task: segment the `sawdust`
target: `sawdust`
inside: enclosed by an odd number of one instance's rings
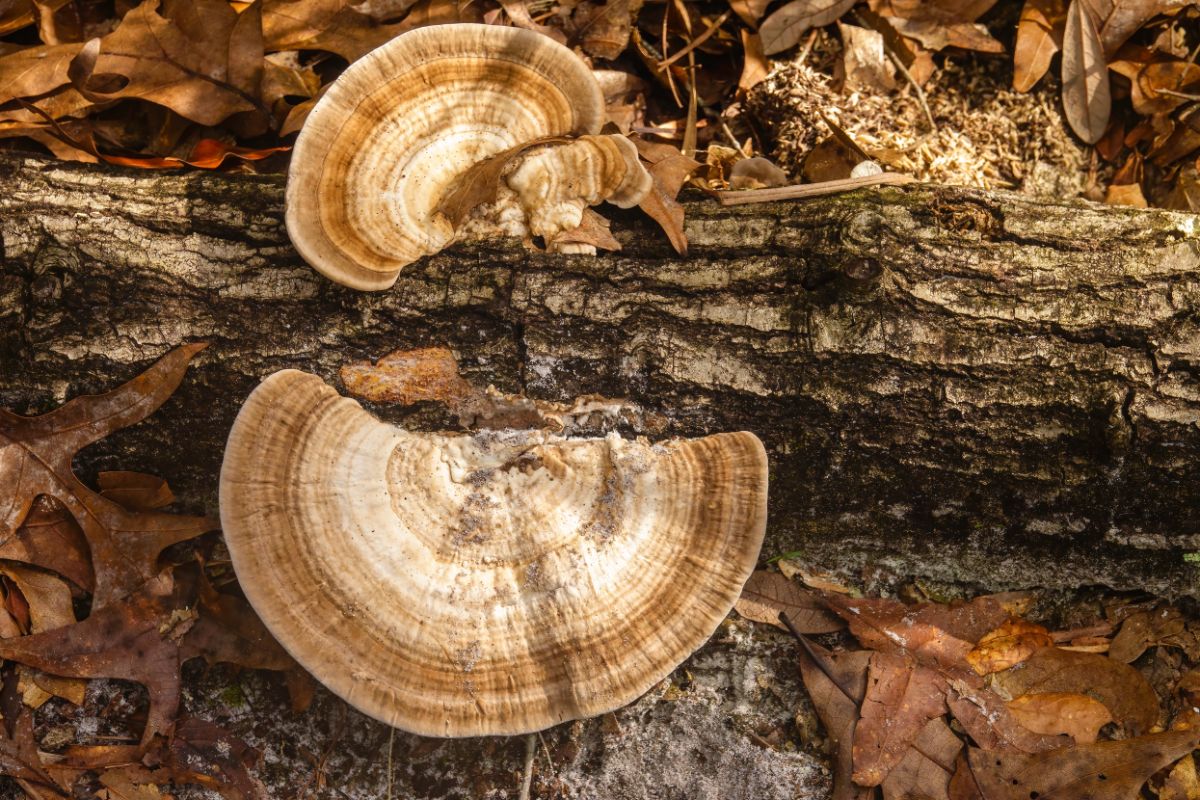
[[[959,56],[943,60],[923,89],[938,130],[931,132],[913,87],[903,80],[894,91],[884,92],[864,88],[843,92],[834,81],[834,67],[841,56],[838,42],[822,32],[815,47],[805,58],[777,62],[770,76],[747,97],[747,109],[771,137],[770,155],[797,180],[804,158],[816,143],[831,134],[821,119],[822,114],[847,131],[862,148],[894,170],[913,174],[918,180],[993,189],[1014,189],[1034,196],[1060,198],[1081,195],[1087,187],[1090,157],[1086,148],[1070,136],[1062,115],[1057,86],[1050,77],[1024,95],[1011,89],[1011,61],[1007,56]]]

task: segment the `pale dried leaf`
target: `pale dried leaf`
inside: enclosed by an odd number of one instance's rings
[[[1088,144],[1094,144],[1102,137],[1111,114],[1111,98],[1109,77],[1102,46],[1094,22],[1083,6],[1082,0],[1071,0],[1067,13],[1063,44],[1062,72],[1063,78],[1062,96],[1066,117],[1073,131]]]
[[[796,45],[803,34],[812,28],[827,25],[838,19],[855,5],[856,0],[792,0],[779,8],[766,18],[759,29],[765,54],[770,55],[784,51]]]
[[[800,633],[819,634],[840,630],[846,626],[837,616],[829,612],[816,594],[800,587],[793,581],[777,573],[761,570],[751,574],[734,609],[743,617],[753,621],[767,623],[783,629],[789,629],[780,620],[780,614],[785,613],[795,630]]]
[[[1048,70],[1053,56],[1061,49],[1066,7],[1065,0],[1026,0],[1019,19],[1014,55],[1014,67],[1013,86],[1018,92],[1028,92]]]

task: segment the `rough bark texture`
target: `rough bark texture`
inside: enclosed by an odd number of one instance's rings
[[[632,430],[665,437],[746,428],[763,438],[772,459],[771,517],[764,556],[796,550],[817,569],[979,584],[988,588],[1104,584],[1176,594],[1200,594],[1187,552],[1200,548],[1200,230],[1195,216],[1068,203],[1038,204],[1016,195],[927,186],[870,191],[798,204],[723,208],[707,200],[686,204],[691,255],[677,258],[652,224],[630,212],[613,224],[624,251],[595,258],[545,256],[508,241],[460,247],[412,266],[392,291],[368,295],[337,287],[312,272],[290,248],[282,222],[283,178],[131,172],[7,157],[0,161],[0,405],[27,413],[45,411],[73,395],[107,389],[181,341],[211,341],[177,395],[149,421],[85,451],[79,469],[134,468],[163,475],[190,508],[216,511],[215,487],[224,437],[241,402],[260,377],[282,367],[306,368],[334,382],[339,366],[405,347],[444,343],[456,351],[472,381],[551,400],[587,393],[629,398],[648,412]],[[720,687],[722,701],[702,704],[709,727],[650,708],[663,732],[697,730],[746,742],[727,712],[737,676]],[[603,775],[620,751],[594,723],[573,741],[589,775]],[[812,761],[761,749],[759,768],[787,775],[786,798]],[[741,796],[748,784],[737,776],[726,787],[663,790],[654,797]],[[441,411],[381,409],[406,425],[451,425]],[[629,763],[655,764],[662,740],[651,735]],[[735,673],[763,660],[752,647],[722,663]],[[413,797],[457,796],[452,789],[425,791],[410,784]],[[621,797],[614,782],[581,796]],[[713,644],[697,658],[723,657]]]

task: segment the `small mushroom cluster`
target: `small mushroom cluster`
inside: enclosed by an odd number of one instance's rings
[[[286,200],[287,229],[296,249],[313,267],[334,281],[357,289],[378,290],[392,286],[405,266],[448,245],[457,237],[499,232],[543,237],[552,249],[554,236],[580,226],[585,208],[607,200],[623,208],[639,204],[651,190],[652,179],[639,160],[635,144],[619,134],[599,135],[604,119],[604,96],[590,69],[577,55],[553,40],[529,30],[476,24],[449,24],[416,29],[395,38],[352,64],[314,107],[297,139],[289,172]],[[458,225],[438,208],[448,193],[483,161],[511,152],[493,196]],[[558,249],[573,252],[589,249],[588,245],[564,244]]]
[[[365,713],[413,733],[444,737],[525,733],[619,708],[651,688],[705,641],[729,612],[757,561],[766,523],[767,461],[761,441],[745,431],[655,444],[618,437],[568,439],[542,431],[514,430],[461,434],[414,433],[385,424],[311,374],[286,369],[267,378],[248,398],[230,434],[220,479],[221,521],[236,572],[257,613],[287,650],[329,688]]]

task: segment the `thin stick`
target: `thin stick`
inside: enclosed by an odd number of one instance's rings
[[[667,58],[659,62],[657,66],[660,70],[674,63],[692,51],[701,44],[708,40],[730,16],[732,12],[728,10],[722,14],[698,37],[690,42],[681,50]]]
[[[526,738],[526,752],[524,766],[524,775],[522,787],[519,796],[519,800],[529,800],[531,791],[534,758],[536,751],[536,734],[530,733]]]
[[[870,186],[907,184],[916,181],[912,176],[901,173],[885,173],[878,175],[772,188],[752,190],[724,191],[716,193],[721,205],[727,206],[771,202],[782,200],[802,199],[839,193]]]

